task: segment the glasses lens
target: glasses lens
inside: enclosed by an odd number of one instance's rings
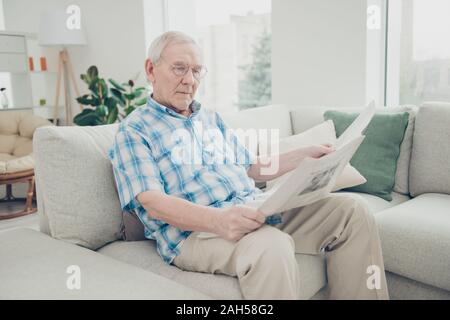
[[[174,66],[173,69],[173,73],[174,71],[175,75],[179,76],[183,76],[187,73],[189,68],[186,66]]]
[[[188,72],[190,68],[189,66],[176,65],[171,68],[176,76],[185,76]],[[196,79],[200,79],[204,77],[206,75],[207,71],[206,67],[202,66],[197,66],[199,67],[192,68],[192,71],[193,75]]]
[[[202,66],[200,67],[195,69],[194,71],[194,75],[197,79],[201,79],[202,78],[206,75],[207,71],[206,67]]]

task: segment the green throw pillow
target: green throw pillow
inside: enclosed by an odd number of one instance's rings
[[[395,181],[395,177],[400,149],[408,123],[408,112],[403,113],[385,114],[375,114],[365,132],[366,137],[353,157],[350,162],[368,181],[364,184],[347,189],[347,190],[372,194],[380,197],[388,201],[392,200],[391,193],[393,189]],[[326,111],[324,114],[324,120],[333,120],[335,127],[338,138],[359,114],[354,113],[351,114],[338,111]]]

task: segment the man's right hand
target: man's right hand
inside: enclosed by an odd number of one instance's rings
[[[215,229],[215,233],[227,240],[233,241],[237,241],[242,238],[245,234],[249,233],[259,228],[265,221],[265,216],[260,212],[253,208],[242,205],[238,205],[223,209],[222,213],[218,214]]]

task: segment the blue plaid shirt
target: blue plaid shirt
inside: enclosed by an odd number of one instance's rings
[[[112,163],[122,210],[135,212],[145,226],[145,238],[157,240],[157,251],[166,263],[170,263],[179,253],[180,247],[191,231],[181,230],[160,220],[150,218],[146,211],[136,198],[141,192],[155,190],[190,201],[196,204],[220,208],[238,204],[245,204],[262,191],[255,187],[254,181],[246,174],[254,157],[239,143],[235,135],[230,134],[220,116],[215,112],[203,109],[195,100],[191,105],[192,114],[188,117],[183,116],[149,98],[147,105],[138,108],[120,124],[113,146],[109,152],[109,157]],[[280,217],[275,215],[268,218],[266,222],[272,224],[280,223]]]

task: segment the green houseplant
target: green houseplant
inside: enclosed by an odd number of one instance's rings
[[[98,67],[94,66],[88,67],[87,74],[82,74],[81,78],[88,86],[90,93],[79,97],[76,100],[87,108],[73,118],[74,123],[80,126],[91,126],[111,124],[122,120],[138,107],[146,103],[147,97],[147,89],[143,87],[135,88],[134,80],[130,80],[126,83],[120,84],[116,81],[112,79],[108,79],[111,88],[104,79],[99,77]]]

